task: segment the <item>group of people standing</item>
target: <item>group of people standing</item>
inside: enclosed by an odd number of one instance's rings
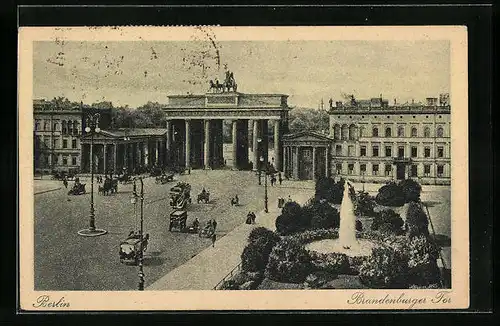
[[[275,186],[276,184],[277,179],[276,178],[275,174],[271,174],[271,176],[270,180],[271,186]],[[278,172],[278,181],[281,186],[283,179],[281,173],[282,172]]]
[[[256,217],[255,213],[250,211],[247,215],[246,224],[255,224]]]

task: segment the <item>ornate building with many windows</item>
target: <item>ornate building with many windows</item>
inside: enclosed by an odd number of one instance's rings
[[[320,175],[331,176],[339,176],[360,182],[384,182],[409,178],[417,179],[421,184],[434,184],[449,185],[451,173],[450,157],[450,116],[449,95],[441,94],[439,98],[427,98],[425,104],[415,103],[399,105],[395,103],[391,105],[381,97],[356,101],[353,96],[347,103],[337,102],[335,107],[330,99],[330,126],[329,135],[310,132],[284,135],[285,164],[284,169],[286,175],[294,179],[312,179]]]
[[[373,98],[369,100],[357,101],[352,98],[348,104],[337,102],[335,107],[331,106],[330,111],[330,136],[333,140],[332,147],[332,174],[344,176],[354,181],[379,182],[384,182],[388,180],[411,178],[417,179],[421,184],[450,184],[451,169],[450,164],[450,113],[449,98],[447,94],[440,94],[439,103],[437,98],[427,98],[425,104],[389,105],[387,100],[381,98]]]

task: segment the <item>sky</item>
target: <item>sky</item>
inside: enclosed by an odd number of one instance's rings
[[[450,89],[450,43],[445,41],[333,41],[225,41],[214,44],[200,41],[182,41],[78,42],[34,42],[33,88],[34,98],[50,99],[62,95],[70,100],[89,104],[100,101],[111,101],[116,106],[137,107],[150,101],[168,104],[168,95],[190,94],[202,94],[208,91],[209,80],[217,78],[223,82],[225,68],[233,72],[240,93],[277,93],[289,95],[288,104],[293,106],[317,108],[322,98],[326,107],[330,98],[334,101],[344,100],[341,94],[354,94],[357,99],[365,99],[382,96],[392,104],[396,97],[398,103],[411,102],[424,102],[426,97],[438,97],[440,93],[448,93]]]

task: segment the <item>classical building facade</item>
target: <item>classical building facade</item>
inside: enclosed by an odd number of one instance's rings
[[[43,100],[33,100],[34,126],[34,144],[35,148],[34,159],[35,172],[49,172],[53,170],[63,170],[78,169],[80,165],[80,139],[82,128],[82,111],[80,107],[68,108],[63,109],[55,107],[53,103]]]
[[[450,162],[451,155],[450,150],[450,109],[447,96],[441,95],[439,103],[437,98],[427,98],[425,104],[389,105],[387,101],[380,98],[344,104],[340,102],[330,108],[330,136],[333,140],[332,147],[332,166],[334,174],[343,176],[354,181],[383,182],[393,179],[415,178],[424,184],[450,184],[451,169]]]
[[[254,170],[260,167],[261,156],[264,162],[269,162],[268,152],[269,144],[269,137],[267,131],[269,122],[273,125],[274,159],[275,168],[281,171],[283,158],[282,135],[288,131],[288,114],[287,95],[279,94],[246,94],[233,91],[208,93],[201,95],[173,95],[168,97],[169,104],[164,108],[167,120],[166,149],[169,154],[167,158],[170,165],[179,165],[192,168],[203,168],[208,169],[221,167],[224,163],[223,154],[223,120],[232,120],[233,169],[243,169],[252,164]],[[252,148],[253,157],[249,157],[249,148]],[[249,128],[252,130],[250,138]]]
[[[82,157],[80,170],[84,173],[90,173],[90,147],[93,142],[93,147],[92,151],[94,166],[94,172],[99,174],[108,173],[114,173],[119,174],[125,170],[132,171],[141,166],[163,166],[166,158],[166,129],[150,128],[118,128],[120,129],[102,130],[98,133],[82,135]]]
[[[294,179],[311,179],[319,175],[341,176],[358,182],[384,182],[409,178],[417,179],[421,184],[438,184],[449,185],[451,181],[451,167],[450,108],[447,94],[443,94],[438,98],[427,98],[425,104],[389,105],[388,101],[380,98],[356,101],[353,97],[349,103],[336,102],[335,108],[331,100],[329,113],[330,127],[329,135],[309,132],[299,134],[285,135],[285,172]],[[326,173],[320,164],[326,155]]]

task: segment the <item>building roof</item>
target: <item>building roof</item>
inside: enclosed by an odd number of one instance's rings
[[[105,137],[121,139],[125,137],[139,138],[155,136],[163,136],[167,134],[167,129],[163,128],[118,128],[120,129],[106,130],[101,130],[98,135],[101,137]],[[90,137],[90,134],[86,134],[81,137],[85,139]]]
[[[305,140],[315,140],[332,141],[333,139],[328,135],[313,131],[303,131],[297,133],[287,134],[283,135],[283,139],[286,140],[298,140],[296,141]]]

